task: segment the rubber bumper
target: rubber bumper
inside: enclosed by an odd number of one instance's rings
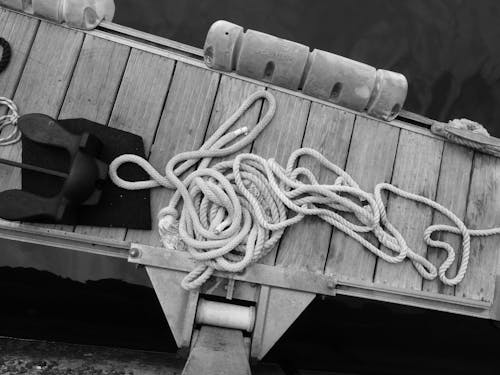
[[[211,68],[226,71],[233,71],[236,67],[236,63],[237,55],[243,34],[243,29],[241,26],[225,21],[216,21],[210,28],[208,32],[204,46],[204,60],[207,66]]]
[[[204,51],[205,63],[211,68],[230,72],[235,71],[241,75],[293,90],[301,90],[306,94],[360,112],[365,112],[377,118],[390,121],[396,117],[401,110],[407,95],[408,85],[406,78],[401,74],[385,70],[379,70],[369,65],[335,54],[317,49],[311,52],[307,46],[253,30],[244,31],[241,26],[225,21],[217,21],[210,28],[205,42]]]
[[[365,110],[370,98],[376,79],[376,69],[366,64],[359,62],[331,53],[315,49],[311,54],[303,87],[303,93],[332,102],[339,105],[356,110],[361,111]]]
[[[406,99],[408,88],[408,82],[403,74],[381,69],[377,71],[377,76],[374,89],[368,105],[367,112],[371,116],[388,121],[395,119],[401,110]]]
[[[244,35],[239,53],[236,69],[237,73],[249,77],[274,84],[283,87],[294,90],[298,89],[300,85],[309,54],[309,48],[304,45],[252,30],[248,30]]]

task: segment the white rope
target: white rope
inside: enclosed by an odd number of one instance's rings
[[[11,127],[12,129],[8,134],[4,136],[0,136],[0,141],[0,146],[5,146],[13,144],[18,142],[21,138],[21,133],[17,126],[17,122],[19,118],[18,110],[16,104],[11,100],[7,98],[0,96],[0,106],[6,106],[8,110],[7,114],[0,116],[0,135],[6,128]]]
[[[199,288],[216,271],[239,272],[268,253],[279,241],[286,227],[301,221],[305,216],[315,215],[356,240],[374,254],[389,263],[398,263],[409,258],[420,275],[427,280],[438,278],[447,285],[456,285],[464,278],[469,260],[471,237],[500,234],[500,228],[485,230],[471,230],[453,213],[441,205],[425,197],[407,192],[387,183],[378,184],[372,194],[362,190],[350,175],[313,149],[302,148],[292,152],[285,169],[273,159],[266,159],[250,153],[239,154],[232,160],[212,164],[212,159],[233,154],[252,142],[271,120],[276,108],[275,98],[265,91],[252,94],[233,115],[196,151],[183,152],[175,156],[166,164],[164,177],[145,160],[135,155],[121,155],[110,164],[110,178],[120,187],[133,190],[162,186],[175,191],[168,205],[159,211],[159,231],[165,248],[184,246],[199,264],[183,281],[182,286],[187,289]],[[388,219],[382,195],[384,191],[427,205],[440,212],[450,220],[453,225],[431,225],[424,232],[425,244],[447,251],[447,257],[439,268],[410,248],[401,234]],[[261,97],[268,102],[267,112],[249,134],[246,128],[226,133],[250,106]],[[462,235],[462,258],[456,275],[450,278],[445,275],[457,256],[451,244],[430,238],[434,232],[447,232]],[[334,184],[320,184],[309,169],[296,167],[298,159],[303,156],[311,157],[337,176]],[[151,180],[135,182],[125,181],[118,176],[117,169],[126,162],[137,163],[151,176]],[[384,252],[361,235],[370,231],[389,252]],[[355,214],[351,222],[342,213]],[[177,208],[182,199],[183,205],[179,215]],[[186,172],[186,176],[181,181],[180,176]],[[189,171],[197,163],[197,168]]]

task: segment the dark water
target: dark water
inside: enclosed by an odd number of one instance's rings
[[[399,0],[315,0],[311,1],[295,0],[185,0],[181,1],[165,0],[118,0],[115,22],[202,48],[208,27],[217,19],[224,19],[251,28],[303,43],[313,48],[318,48],[359,60],[377,67],[398,71],[406,75],[410,85],[406,109],[440,120],[466,117],[484,124],[491,133],[500,137],[500,0],[425,0],[421,1]]]

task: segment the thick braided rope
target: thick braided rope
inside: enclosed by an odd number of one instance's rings
[[[212,163],[212,158],[223,157],[236,152],[252,142],[272,119],[276,106],[274,97],[269,92],[259,92],[250,96],[242,105],[198,150],[177,154],[167,163],[164,177],[145,160],[134,155],[122,155],[110,164],[110,176],[114,183],[126,189],[141,189],[162,186],[175,191],[168,205],[159,212],[159,231],[165,248],[184,247],[199,264],[183,281],[182,286],[187,289],[199,288],[216,270],[227,272],[239,272],[268,253],[279,241],[285,229],[308,216],[317,216],[362,244],[369,251],[389,263],[399,263],[409,258],[420,275],[429,281],[438,277],[446,285],[457,285],[464,277],[468,267],[471,237],[500,234],[500,228],[484,230],[471,230],[452,212],[428,198],[407,192],[387,183],[378,184],[372,194],[362,190],[350,175],[313,149],[301,148],[292,153],[285,168],[273,160],[249,153],[238,154],[233,160]],[[453,225],[431,225],[424,232],[425,244],[447,251],[447,257],[438,269],[428,260],[411,249],[399,231],[388,219],[383,199],[384,191],[427,205],[445,215]],[[248,133],[246,128],[226,133],[255,101],[261,98],[268,101],[268,110],[255,127]],[[445,274],[455,260],[457,254],[450,244],[430,238],[434,232],[447,232],[462,235],[462,258],[455,277],[449,278]],[[334,184],[320,184],[308,168],[296,167],[299,157],[312,157],[325,168],[338,176]],[[151,176],[151,180],[135,182],[124,181],[117,174],[118,166],[128,162],[137,163]],[[363,237],[363,233],[373,233],[387,252],[381,250]],[[182,199],[183,205],[179,215],[177,208]],[[197,168],[189,171],[197,163]]]
[[[0,136],[0,142],[0,146],[6,146],[18,142],[21,138],[21,133],[17,126],[17,122],[19,118],[18,110],[16,104],[11,100],[7,98],[0,96],[0,108],[3,106],[7,107],[8,111],[5,115],[0,116],[0,135],[5,131],[8,133],[5,136]],[[8,132],[6,130],[8,127],[13,128]]]

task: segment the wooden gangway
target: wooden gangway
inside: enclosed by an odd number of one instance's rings
[[[14,53],[9,67],[0,77],[0,95],[13,98],[22,113],[40,112],[59,119],[82,117],[109,126],[139,134],[143,137],[149,161],[160,171],[172,156],[182,151],[197,149],[249,94],[262,89],[271,91],[277,100],[277,111],[273,120],[253,144],[250,151],[284,164],[292,151],[302,146],[316,149],[344,169],[367,191],[372,191],[376,183],[389,182],[401,188],[433,199],[452,210],[471,228],[488,228],[500,225],[500,159],[473,151],[445,141],[424,128],[398,120],[388,123],[294,92],[232,74],[210,70],[203,63],[200,50],[105,22],[94,31],[79,31],[5,9],[0,8],[0,35],[11,43]],[[499,255],[500,241],[498,237],[472,238],[469,268],[464,280],[455,287],[446,287],[438,280],[424,281],[408,260],[396,265],[383,262],[350,238],[316,218],[308,218],[285,233],[278,248],[261,262],[291,272],[298,270],[331,277],[334,282],[335,293],[399,303],[485,318],[500,319],[500,285],[496,288],[500,272]],[[26,225],[2,222],[1,236],[11,241],[4,242],[0,257],[0,265],[30,266],[57,272],[63,262],[70,269],[83,269],[86,265],[77,264],[78,254],[68,253],[57,261],[47,252],[36,255],[27,242],[59,247],[72,247],[71,242],[138,244],[160,246],[157,230],[143,231],[111,228]],[[425,207],[392,195],[387,198],[389,219],[397,226],[411,247],[437,264],[446,256],[424,245],[422,231],[432,223],[442,223],[444,218]],[[20,187],[20,171],[0,165],[0,190]],[[162,189],[153,191],[151,207],[153,218],[173,193]],[[20,161],[21,144],[0,148],[0,157]],[[258,121],[262,109],[254,106],[240,121],[250,127]],[[320,167],[304,160],[300,161],[320,176],[320,183],[332,182]],[[92,260],[92,269],[106,269],[107,258]],[[461,248],[458,236],[444,236],[456,248]],[[235,293],[250,294],[242,285]],[[53,239],[64,237],[66,242],[52,243]]]

